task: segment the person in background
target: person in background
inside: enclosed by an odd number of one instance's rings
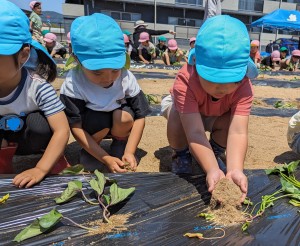
[[[221,15],[221,2],[223,2],[223,0],[206,0],[205,9],[204,17],[204,21],[205,21],[209,18],[213,17],[217,15]]]
[[[287,58],[288,50],[287,48],[283,46],[284,47],[281,47],[279,51],[280,51],[280,58],[283,60]]]
[[[140,60],[144,63],[146,64],[153,63],[153,59],[156,58],[156,54],[155,47],[152,42],[149,41],[149,35],[147,32],[143,32],[140,34],[140,38],[139,40],[140,44],[138,48],[139,56]]]
[[[162,59],[166,65],[172,65],[176,64],[176,65],[180,63],[183,56],[183,53],[179,47],[178,49],[177,43],[175,39],[170,39],[168,42],[168,47],[164,53],[163,54]]]
[[[123,33],[124,42],[127,54],[130,56],[133,48],[131,44],[130,43],[129,37],[125,34]]]
[[[261,58],[259,50],[259,46],[260,44],[258,40],[252,40],[250,44],[251,49],[250,50],[250,56],[253,61],[257,67],[258,69],[260,66]]]
[[[158,39],[158,44],[156,46],[156,56],[158,57],[162,57],[162,54],[166,51],[167,47],[166,44],[167,40],[165,36],[159,36]]]
[[[291,117],[288,124],[287,139],[288,144],[292,151],[300,155],[300,111],[299,111]]]
[[[0,114],[0,173],[14,173],[12,162],[14,154],[20,155],[43,154],[34,168],[24,166],[25,171],[15,176],[12,182],[18,188],[28,188],[38,183],[48,174],[57,174],[69,165],[63,156],[64,150],[69,138],[70,131],[64,110],[64,106],[57,96],[56,92],[50,83],[55,80],[57,73],[57,69],[55,63],[43,46],[31,37],[29,20],[22,10],[12,3],[6,0],[2,0],[0,11]]]
[[[149,29],[147,28],[148,24],[146,24],[143,20],[139,20],[135,22],[135,23],[133,35],[133,51],[131,54],[131,58],[138,61],[139,59],[138,48],[140,44],[139,43],[140,35],[143,31],[144,32],[148,33],[150,42],[153,43],[152,36],[161,35],[168,33],[175,35],[175,32],[171,30],[155,30]]]
[[[122,173],[127,171],[125,166],[129,165],[131,170],[136,170],[137,164],[135,153],[142,136],[145,125],[145,117],[150,111],[148,102],[137,81],[133,74],[128,69],[124,68],[126,60],[126,52],[123,34],[117,22],[107,15],[96,13],[92,15],[79,17],[74,20],[71,26],[71,39],[73,51],[73,55],[77,61],[78,67],[70,70],[67,75],[61,87],[60,93],[60,97],[66,107],[66,112],[73,135],[82,148],[80,155],[80,162],[84,165],[86,170],[97,170]],[[110,148],[110,155],[99,145],[105,137],[113,139]]]
[[[65,57],[67,52],[65,48],[62,44],[57,41],[57,37],[55,34],[51,33],[47,33],[44,38],[44,40],[46,43],[45,45],[48,51],[51,56],[51,57],[55,57],[55,55],[59,55],[64,59]]]
[[[41,2],[35,1],[31,1],[29,5],[32,10],[32,11],[29,18],[30,20],[30,30],[32,34],[32,38],[37,41],[44,46],[45,46],[45,44],[43,40],[42,30],[41,30],[43,26],[42,20],[40,16],[42,13]]]
[[[271,54],[271,55],[264,58],[261,62],[261,67],[268,68],[274,70],[275,70],[275,67],[280,67],[281,58],[280,57],[280,52],[278,50],[274,50]]]
[[[69,52],[69,55],[73,54],[72,53],[72,48],[71,41],[70,32],[68,32],[67,35],[67,40]]]
[[[292,53],[291,57],[288,58],[281,61],[280,70],[283,70],[294,71],[298,70],[300,55],[300,50],[293,50]]]
[[[168,140],[174,152],[172,164],[172,172],[178,174],[192,174],[192,158],[191,153],[206,174],[206,180],[209,192],[213,192],[220,179],[225,177],[231,180],[240,188],[242,193],[241,202],[245,199],[248,187],[247,178],[243,172],[244,162],[247,150],[249,117],[253,98],[253,89],[250,79],[255,78],[258,74],[257,68],[249,56],[250,50],[250,40],[246,26],[239,20],[226,15],[220,15],[205,21],[198,33],[195,45],[196,65],[185,64],[179,71],[171,90],[171,95],[164,98],[161,103],[161,114],[167,118],[167,134]],[[207,139],[206,131],[210,132],[210,140]]]
[[[48,33],[51,31],[48,30],[44,30],[41,32],[43,37]]]
[[[184,57],[186,62],[188,62],[188,59],[190,51],[195,47],[195,43],[196,39],[197,38],[193,37],[189,39],[189,42],[190,48],[185,55],[185,57]]]

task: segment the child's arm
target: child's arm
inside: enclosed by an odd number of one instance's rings
[[[229,128],[227,140],[226,158],[227,160],[227,172],[226,177],[227,177],[233,180],[233,182],[239,186],[242,192],[242,201],[245,199],[247,192],[248,185],[247,178],[243,172],[244,162],[247,150],[248,140],[248,122],[249,118],[248,116],[234,115],[232,118]]]
[[[200,165],[204,171],[207,175],[206,180],[208,187],[208,191],[211,192],[215,189],[215,184],[222,178],[226,176],[224,174],[219,168],[215,156],[212,150],[209,142],[205,134],[205,131],[202,119],[200,113],[195,113],[187,114],[179,113],[182,125],[186,135],[189,146],[196,160]]]
[[[145,59],[144,58],[142,55],[142,50],[140,49],[138,50],[139,54],[139,58],[144,62],[142,63],[148,64],[149,62]]]
[[[166,65],[170,65],[170,60],[168,52],[166,50],[165,55]]]
[[[80,123],[76,123],[71,126],[71,130],[74,137],[78,142],[87,152],[106,165],[109,170],[114,173],[119,172],[119,173],[124,172],[126,172],[126,170],[122,168],[124,167],[124,163],[120,160],[117,158],[111,156],[103,149],[102,149],[92,136],[88,133],[82,129],[82,127]]]
[[[143,118],[135,120],[129,136],[127,144],[125,149],[124,154],[122,158],[123,162],[129,162],[131,167],[135,172],[137,165],[136,159],[134,155],[136,151],[138,145],[141,139],[145,125],[145,118]]]
[[[13,180],[13,184],[19,187],[19,188],[23,187],[28,188],[41,181],[51,170],[63,153],[69,138],[69,128],[67,119],[65,113],[62,111],[58,113],[50,116],[47,119],[53,134],[49,143],[42,157],[35,167],[27,170],[17,175]]]

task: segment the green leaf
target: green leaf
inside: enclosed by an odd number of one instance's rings
[[[95,180],[97,179],[92,179],[92,181],[91,179],[89,183],[91,187],[95,192],[96,190],[96,192],[98,195],[102,193],[97,181]]]
[[[282,190],[287,193],[293,194],[297,195],[295,194],[300,194],[300,190],[292,184],[284,179],[284,178],[281,177],[280,181],[282,185]]]
[[[66,168],[59,173],[60,174],[82,174],[84,171],[84,166],[82,164],[79,164],[69,167]]]
[[[108,195],[103,195],[104,200],[106,205],[110,204],[111,200],[110,196]]]
[[[274,174],[279,174],[280,172],[284,172],[285,170],[285,168],[283,167],[276,167],[273,169],[266,169],[265,172],[267,175]]]
[[[252,206],[253,204],[254,203],[249,200],[251,199],[246,197],[243,203],[244,205],[248,205]]]
[[[299,207],[300,207],[300,201],[293,199],[292,199],[288,202],[294,206]]]
[[[250,222],[245,222],[242,226],[241,228],[243,232],[247,230],[250,224]]]
[[[297,168],[300,162],[300,160],[291,162],[287,165],[287,169],[289,174],[293,173]]]
[[[95,170],[94,173],[96,176],[97,177],[97,181],[99,189],[99,193],[98,193],[99,195],[102,194],[106,183],[106,179],[105,177],[102,173],[97,170]]]
[[[65,67],[67,67],[74,62],[75,62],[75,59],[73,55],[69,56],[69,57],[65,64]]]
[[[116,185],[115,183],[111,185],[110,190],[110,194],[111,200],[109,204],[112,205],[114,205],[124,200],[131,194],[135,191],[135,189],[134,187],[126,189],[121,188]]]
[[[201,213],[196,216],[198,217],[204,217],[206,220],[210,221],[208,220],[213,220],[214,219],[214,215],[213,214],[205,213]]]
[[[41,217],[34,220],[33,223],[26,227],[15,237],[13,241],[20,242],[24,240],[41,234],[45,232],[51,228],[62,218],[62,214],[57,211],[56,209],[52,209],[49,213]]]
[[[131,61],[130,57],[126,52],[126,61],[124,67],[125,69],[129,70],[130,68]]]
[[[7,194],[2,197],[0,197],[0,204],[2,204],[6,202],[6,201],[9,197],[10,196],[9,193]]]
[[[62,193],[60,197],[54,199],[57,204],[60,204],[68,201],[78,193],[82,188],[82,182],[77,180],[76,181],[72,181],[68,182],[68,186]]]

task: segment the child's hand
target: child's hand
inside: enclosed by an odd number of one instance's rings
[[[219,182],[219,180],[225,177],[225,174],[218,168],[219,169],[214,169],[207,172],[206,180],[208,188],[208,190],[210,193],[215,189],[215,185]]]
[[[126,162],[129,163],[130,167],[131,167],[132,171],[136,171],[137,166],[137,162],[135,157],[134,154],[128,153],[124,153],[123,158],[122,156],[122,160],[125,164]]]
[[[105,159],[106,165],[109,170],[113,173],[123,173],[128,171],[125,169],[124,168],[124,163],[119,159],[115,157],[110,156],[106,158]]]
[[[238,170],[231,170],[233,171],[228,171],[226,175],[226,178],[231,179],[234,183],[240,187],[242,193],[241,202],[242,203],[245,199],[247,194],[248,186],[248,182],[247,178],[243,172],[244,171]]]
[[[13,184],[19,188],[24,188],[22,187],[28,188],[38,183],[46,176],[47,172],[46,172],[41,169],[37,167],[35,167],[30,169],[29,169],[17,175],[13,180]]]
[[[144,61],[144,64],[149,64],[149,61]]]

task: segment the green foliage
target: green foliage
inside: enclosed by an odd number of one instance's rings
[[[84,171],[84,166],[82,164],[79,164],[69,167],[66,168],[59,173],[60,174],[73,174],[71,175],[82,174]]]
[[[147,100],[149,104],[158,104],[159,102],[158,97],[156,95],[152,94],[145,94]]]
[[[245,199],[243,203],[244,205],[248,205],[252,206],[253,205],[253,201],[252,203],[249,198],[245,198]]]
[[[245,222],[242,226],[241,228],[243,232],[247,230],[250,224],[250,222]]]
[[[196,216],[198,217],[203,217],[207,220],[209,221],[214,219],[214,215],[213,214],[205,213],[201,213]]]
[[[130,188],[124,189],[117,186],[115,183],[111,185],[110,190],[110,201],[109,206],[114,205],[124,200],[135,191],[135,188]]]
[[[81,191],[82,187],[82,182],[77,180],[73,181],[68,182],[68,186],[62,193],[60,197],[54,199],[57,204],[60,204],[68,201],[73,197],[80,191]]]
[[[40,218],[35,219],[32,224],[31,224],[25,228],[15,237],[13,241],[20,242],[24,240],[41,234],[45,232],[51,228],[62,218],[62,214],[60,213],[55,209],[54,209],[49,212],[49,213],[45,215]]]
[[[100,172],[97,170],[95,170],[94,174],[96,175],[97,179],[92,179],[90,182],[90,184],[93,190],[94,189],[97,193],[97,195],[101,195],[103,193],[106,181],[106,179],[104,175]]]
[[[273,106],[276,108],[295,108],[297,105],[294,104],[289,102],[288,102],[279,101],[275,102]]]

